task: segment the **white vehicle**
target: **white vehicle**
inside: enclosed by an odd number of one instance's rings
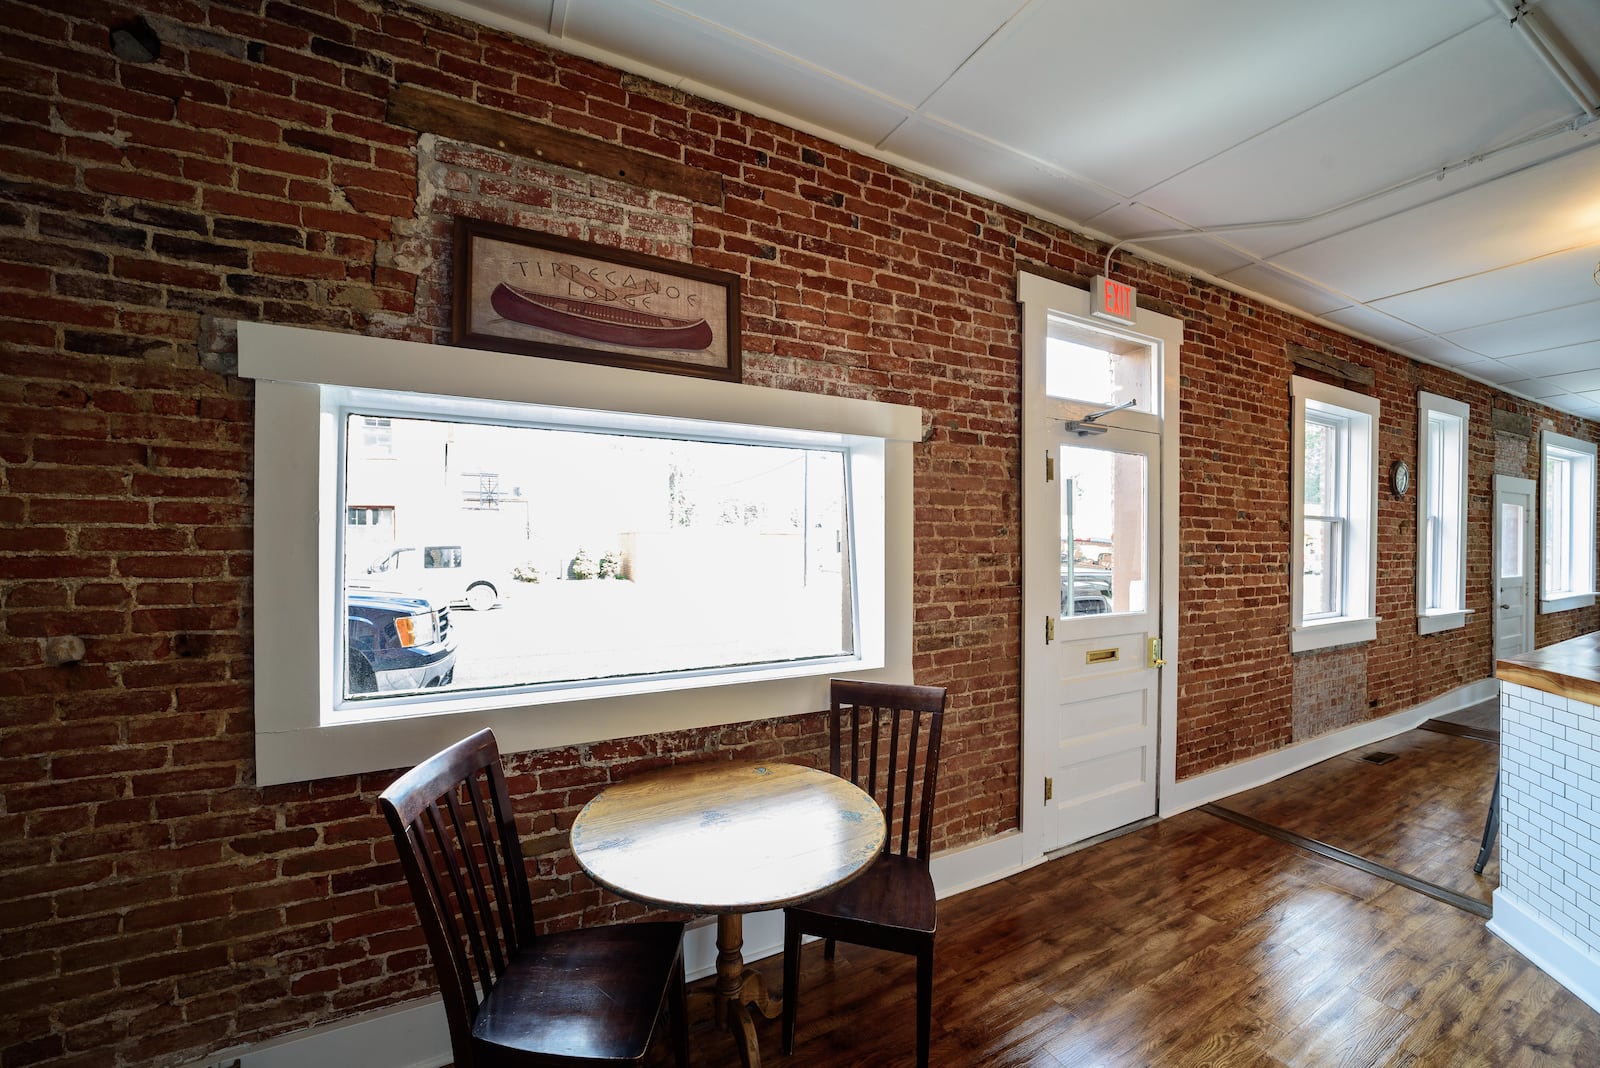
[[[350,589],[376,589],[418,593],[436,605],[463,604],[476,611],[486,611],[499,603],[502,591],[509,587],[510,575],[482,565],[482,559],[469,558],[460,544],[396,547],[370,564],[363,574],[346,576]]]

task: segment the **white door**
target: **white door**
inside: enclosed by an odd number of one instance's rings
[[[1534,571],[1536,481],[1497,474],[1494,491],[1494,526],[1495,594],[1494,657],[1502,659],[1534,651]]]
[[[1156,815],[1166,790],[1175,789],[1178,536],[1178,453],[1181,320],[1136,306],[1131,325],[1096,318],[1088,291],[1024,272],[1017,279],[1023,322],[1022,443],[1022,752],[1020,788],[1021,843],[1027,857],[1042,856]],[[1154,638],[1165,643],[1165,665],[1153,666]]]
[[[1160,612],[1160,436],[1121,428],[1081,437],[1055,419],[1050,468],[1057,497],[1055,542],[1059,547],[1060,604],[1054,620],[1040,620],[1046,628],[1040,680],[1043,712],[1051,718],[1054,746],[1047,758],[1048,799],[1046,821],[1056,823],[1052,837],[1058,845],[1071,844],[1156,814]]]

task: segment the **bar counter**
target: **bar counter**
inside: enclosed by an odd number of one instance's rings
[[[1578,699],[1590,705],[1600,706],[1600,632],[1574,638],[1518,657],[1497,661],[1497,675],[1500,679],[1561,696]]]
[[[1500,786],[1501,790],[1500,881],[1493,897],[1492,930],[1595,1009],[1600,1010],[1600,632],[1575,638],[1497,663],[1501,712]]]

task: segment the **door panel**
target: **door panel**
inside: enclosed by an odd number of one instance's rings
[[[1495,514],[1494,544],[1495,578],[1494,654],[1497,660],[1517,656],[1534,650],[1534,563],[1533,548],[1536,543],[1536,481],[1507,476],[1496,476],[1494,504]]]
[[[1159,529],[1159,437],[1122,428],[1080,437],[1058,422],[1051,448],[1060,486],[1057,539],[1061,560],[1061,610],[1042,664],[1048,676],[1042,689],[1052,708],[1056,740],[1046,773],[1050,779],[1056,844],[1065,846],[1153,815],[1156,809],[1158,672],[1151,662],[1151,640],[1159,635],[1159,616],[1151,592],[1159,589],[1159,560],[1150,531]]]

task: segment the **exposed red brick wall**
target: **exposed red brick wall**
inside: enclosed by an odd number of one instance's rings
[[[252,770],[251,389],[227,372],[232,322],[253,319],[439,342],[447,335],[447,218],[458,211],[683,258],[742,276],[746,382],[921,405],[935,432],[916,452],[914,657],[917,681],[951,688],[937,845],[961,845],[1016,827],[1019,729],[1019,340],[1013,276],[1024,267],[1083,281],[1104,251],[1089,239],[758,118],[418,8],[343,0],[160,3],[147,8],[164,42],[159,63],[119,64],[107,49],[107,27],[133,10],[94,2],[47,7],[0,0],[0,363],[0,598],[0,957],[0,1065],[165,1065],[425,994],[432,981],[373,798],[393,773],[256,789]],[[1419,639],[1409,618],[1416,497],[1381,506],[1381,639],[1365,651],[1366,687],[1383,714],[1488,674],[1489,391],[1152,264],[1121,262],[1145,299],[1183,319],[1179,774],[1187,777],[1291,742],[1294,665],[1287,651],[1289,342],[1373,366],[1385,408],[1381,463],[1415,455],[1414,391],[1426,387],[1473,404],[1472,605],[1479,613],[1463,632]],[[508,761],[518,805],[537,844],[541,916],[555,926],[638,914],[578,876],[561,836],[575,810],[602,782],[671,760],[729,755],[820,760],[820,719],[810,716],[519,755]],[[444,142],[427,144],[384,118],[396,83],[423,85],[723,174],[726,201],[716,209]],[[1596,626],[1593,611],[1540,620],[1541,642]],[[83,636],[83,663],[47,665],[45,638]],[[1596,429],[1502,397],[1501,404],[1591,439]]]

